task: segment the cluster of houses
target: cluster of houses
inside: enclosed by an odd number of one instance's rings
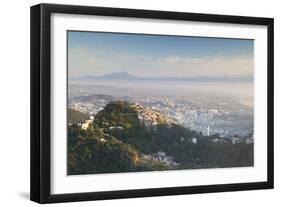
[[[166,153],[161,151],[157,151],[159,152],[150,155],[142,154],[141,153],[141,157],[145,158],[146,159],[158,161],[162,162],[168,165],[179,165],[179,163],[177,163],[174,161],[172,156],[170,156],[166,155]]]
[[[193,144],[197,144],[197,138],[193,137],[191,139],[187,138],[189,139],[182,137],[181,136],[180,141],[183,142],[187,141]]]
[[[123,127],[121,126],[110,126],[109,129],[121,129],[122,131]]]
[[[249,144],[253,143],[254,141],[253,137],[242,138],[238,137],[232,137],[231,140],[232,144],[244,143]]]
[[[87,130],[91,123],[93,123],[94,117],[95,116],[90,116],[89,119],[86,120],[82,123],[77,123],[77,126],[80,127],[82,128],[80,129]],[[68,123],[68,125],[72,125],[72,123]]]
[[[81,124],[81,129],[86,130],[87,130],[90,125],[93,121],[94,120],[88,119],[90,120],[85,120],[85,122]]]
[[[224,143],[229,142],[230,139],[230,141],[233,145],[234,144],[244,143],[249,144],[254,143],[254,139],[253,137],[249,137],[245,138],[246,137],[240,137],[234,136],[230,138],[231,139],[221,138],[213,138],[212,141],[214,143]]]
[[[140,121],[141,121],[147,126],[154,126],[159,124],[160,123],[164,123],[162,122],[169,124],[176,124],[177,122],[175,119],[171,118],[170,118],[162,113],[155,110],[153,110],[147,107],[145,107],[139,104],[135,104],[135,107],[138,113],[138,117]]]
[[[216,143],[227,143],[231,142],[233,144],[243,143],[250,144],[254,142],[254,140],[253,136],[248,137],[244,138],[246,137],[240,137],[234,136],[229,139],[225,138],[214,138],[210,140],[211,142]],[[185,142],[187,141],[194,144],[197,144],[198,139],[194,137],[190,138],[192,139],[181,137],[180,140],[181,142]]]

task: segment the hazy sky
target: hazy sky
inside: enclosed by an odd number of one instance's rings
[[[73,77],[95,75],[103,75],[116,72],[127,72],[133,75],[141,77],[183,77],[206,76],[248,76],[253,74],[254,67],[253,62],[253,40],[230,39],[214,38],[182,37],[176,36],[142,35],[111,33],[85,32],[68,32],[68,66],[69,76]]]

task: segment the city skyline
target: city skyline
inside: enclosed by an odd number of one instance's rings
[[[124,72],[141,77],[190,77],[207,76],[211,77],[220,76],[236,77],[253,76],[253,40],[194,37],[130,34],[94,32],[82,32],[68,31],[68,68],[69,78],[78,77],[91,75],[98,76],[119,72]]]

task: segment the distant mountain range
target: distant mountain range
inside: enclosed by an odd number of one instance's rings
[[[156,77],[140,77],[134,76],[126,72],[116,72],[118,73],[113,73],[100,76],[83,76],[79,77],[71,78],[71,80],[76,81],[128,81],[208,81],[212,82],[221,81],[226,81],[241,82],[246,82],[253,81],[253,76],[240,76],[234,77],[222,76],[206,77],[208,76],[188,77]]]

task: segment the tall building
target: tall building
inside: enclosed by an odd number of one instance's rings
[[[76,110],[78,110],[78,105],[79,104],[75,103],[74,108]]]

